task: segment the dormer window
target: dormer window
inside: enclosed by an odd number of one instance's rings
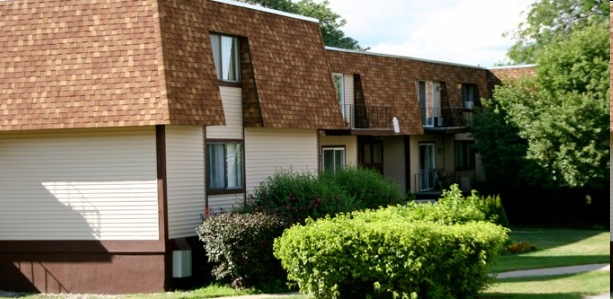
[[[478,89],[476,84],[462,84],[461,89],[462,98],[464,102],[464,108],[467,109],[472,110],[474,106],[475,101],[478,99]]]
[[[218,80],[226,82],[235,83],[240,82],[240,62],[239,39],[236,37],[217,34],[210,34],[210,36],[213,52],[214,61]]]

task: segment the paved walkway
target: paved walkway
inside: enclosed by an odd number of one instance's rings
[[[610,270],[610,264],[595,264],[575,266],[559,267],[542,269],[526,270],[504,272],[496,274],[497,278],[507,278],[524,277],[541,276],[558,275],[571,274],[594,271]],[[215,299],[258,299],[281,298],[290,296],[295,294],[261,294],[257,295],[249,295],[233,297],[226,297],[212,298]],[[613,298],[609,293],[585,298],[583,299],[606,299]]]

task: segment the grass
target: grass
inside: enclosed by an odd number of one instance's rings
[[[609,263],[610,259],[610,235],[609,231],[595,230],[563,229],[512,229],[511,236],[514,242],[528,242],[536,247],[536,251],[515,255],[504,255],[499,258],[497,263],[493,267],[493,272],[501,272],[517,270],[577,265],[599,263]]]
[[[538,298],[547,299],[578,299],[610,292],[610,271],[598,271],[569,275],[522,278],[502,279],[496,284],[481,294],[481,299],[534,299]]]
[[[610,231],[594,230],[515,228],[510,235],[515,242],[528,242],[536,247],[536,251],[514,255],[502,255],[493,269],[495,272],[598,263],[610,263]],[[610,292],[610,271],[599,271],[570,275],[500,279],[492,287],[482,292],[480,299],[580,299],[590,295],[596,295]],[[217,285],[212,285],[194,290],[148,294],[140,294],[113,296],[109,295],[87,295],[83,296],[67,295],[36,295],[18,294],[19,299],[58,299],[62,298],[95,299],[119,298],[124,299],[176,299],[209,298],[257,294],[258,290],[235,290],[228,287]],[[307,295],[277,295],[261,299],[310,299]]]

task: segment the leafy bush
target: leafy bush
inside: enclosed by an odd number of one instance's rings
[[[340,186],[343,190],[356,199],[359,209],[374,209],[385,206],[399,204],[405,202],[400,188],[396,183],[384,177],[375,170],[358,167],[348,167],[334,172],[325,172],[320,174],[319,179],[323,181],[331,184]]]
[[[300,222],[309,217],[318,218],[329,214],[333,215],[339,212],[354,209],[355,202],[353,198],[348,196],[339,186],[320,181],[315,174],[307,173],[298,173],[286,170],[277,172],[259,185],[249,197],[245,205],[242,209],[243,212],[262,212],[275,215],[287,221],[287,223],[293,223]]]
[[[231,283],[234,287],[238,288],[255,286],[264,289],[271,286],[276,281],[285,282],[286,273],[281,267],[279,261],[275,259],[272,253],[273,240],[282,234],[283,229],[287,226],[284,222],[275,217],[261,213],[248,214],[230,213],[223,213],[206,218],[201,226],[197,230],[200,239],[204,244],[205,249],[209,258],[209,262],[213,264],[212,274],[215,279]]]
[[[298,223],[309,217],[314,218],[319,218],[329,215],[333,216],[338,213],[402,203],[404,199],[398,186],[375,171],[362,168],[346,168],[335,173],[329,172],[324,172],[317,175],[310,173],[298,173],[290,171],[279,171],[260,184],[249,197],[246,203],[240,210],[244,212],[263,212],[276,215],[290,223]]]
[[[281,237],[275,240],[274,253],[288,272],[288,278],[297,282],[302,292],[311,294],[318,298],[389,298],[393,297],[420,298],[467,298],[474,296],[492,281],[489,275],[491,262],[502,250],[507,239],[506,228],[487,222],[478,221],[450,224],[405,218],[411,208],[403,207],[389,207],[375,211],[356,212],[332,218],[307,221],[305,225],[296,225],[285,231]]]
[[[486,219],[490,220],[490,221],[508,228],[510,226],[509,221],[499,195],[494,196],[489,196],[485,197],[481,196],[479,200],[480,202],[480,209],[485,213]]]

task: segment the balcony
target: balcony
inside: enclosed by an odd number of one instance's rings
[[[341,111],[346,124],[350,129],[371,130],[392,130],[393,128],[392,120],[393,116],[391,107],[376,106],[352,104],[341,105]]]
[[[422,107],[422,122],[423,126],[426,131],[437,131],[453,129],[459,130],[466,129],[469,123],[472,118],[473,110],[464,108],[433,108],[423,109]]]

